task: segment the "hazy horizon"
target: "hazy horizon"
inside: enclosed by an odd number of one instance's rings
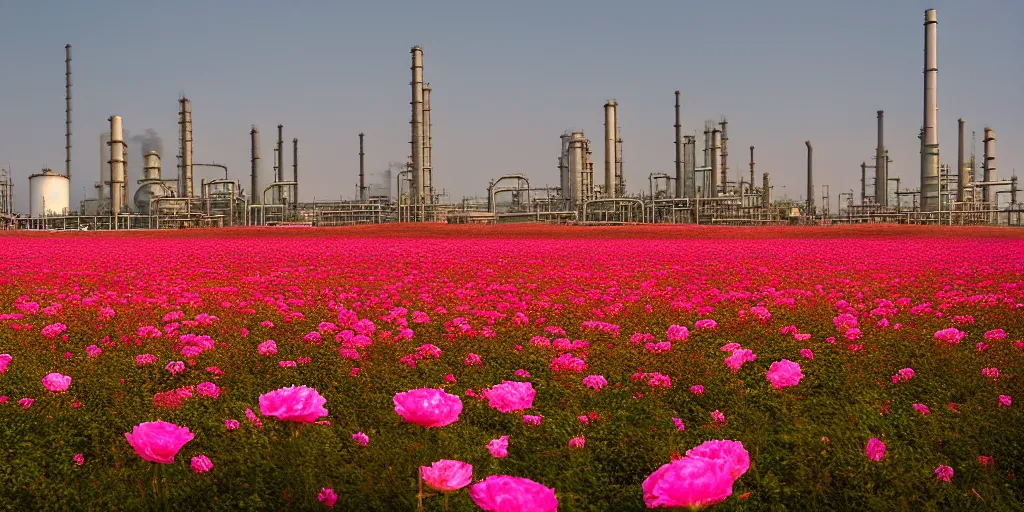
[[[291,138],[300,139],[300,200],[353,198],[358,177],[358,132],[365,132],[367,173],[377,173],[409,155],[409,47],[423,46],[425,80],[431,84],[434,182],[454,202],[465,196],[484,196],[488,180],[503,174],[524,173],[534,186],[557,185],[558,136],[568,128],[582,129],[593,142],[596,183],[603,184],[603,105],[609,98],[618,100],[627,192],[646,190],[649,173],[674,171],[673,90],[681,90],[684,133],[701,132],[704,119],[729,118],[729,179],[748,174],[748,146],[756,146],[756,174],[771,173],[775,196],[804,197],[806,167],[805,139],[813,142],[818,203],[822,185],[829,185],[833,212],[840,193],[852,190],[859,199],[861,161],[873,164],[877,110],[884,110],[892,177],[901,176],[904,189],[919,184],[918,132],[922,115],[923,12],[938,9],[940,158],[955,167],[957,117],[967,120],[967,153],[975,130],[979,161],[983,127],[995,129],[998,179],[1007,179],[1024,157],[1024,57],[1024,2],[866,2],[839,8],[812,1],[691,3],[651,1],[632,5],[607,1],[509,4],[384,2],[354,5],[330,2],[228,2],[208,5],[187,0],[173,3],[111,2],[98,6],[71,2],[6,3],[0,9],[5,38],[0,54],[6,73],[0,109],[0,166],[13,169],[17,209],[28,211],[28,176],[45,167],[64,171],[64,44],[73,45],[72,208],[94,194],[99,175],[99,138],[110,115],[123,115],[125,128],[134,135],[153,129],[163,140],[164,177],[175,176],[177,98],[183,92],[193,102],[194,162],[221,162],[248,190],[250,125],[261,128],[261,184],[271,182],[276,124],[284,124],[286,177],[291,173]],[[196,169],[195,180],[212,177],[216,171]]]

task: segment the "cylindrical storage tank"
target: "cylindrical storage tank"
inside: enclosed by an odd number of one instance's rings
[[[70,212],[70,182],[66,176],[54,172],[50,169],[45,169],[40,173],[29,176],[30,200],[30,217],[34,218],[47,216],[66,215]]]
[[[159,153],[150,151],[144,155],[144,160],[143,175],[145,180],[153,180],[161,178],[161,163]]]

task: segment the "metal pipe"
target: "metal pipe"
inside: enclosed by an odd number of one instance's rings
[[[283,156],[283,124],[278,124],[277,154],[277,167],[275,179],[275,183],[279,183],[284,181],[283,178],[284,173],[283,166],[284,159]],[[274,189],[275,203],[278,204],[283,204],[284,194],[284,189],[279,187]]]
[[[680,120],[680,91],[675,90],[675,122],[674,126],[675,130],[675,171],[676,179],[675,198],[682,198],[684,195],[684,186],[685,182],[683,174],[683,167],[682,163],[684,159],[683,154],[682,134]]]
[[[571,136],[570,143],[569,166],[570,170],[571,190],[570,198],[571,202],[571,208],[574,209],[582,203],[583,199],[583,176],[585,164],[584,136],[582,132],[573,132]]]
[[[433,203],[432,171],[431,120],[430,94],[432,90],[429,83],[424,83],[423,90],[423,180],[424,198],[427,203]]]
[[[251,138],[251,200],[253,204],[262,204],[262,199],[259,195],[259,178],[260,158],[259,131],[257,127],[253,125],[250,132]]]
[[[749,169],[750,175],[749,188],[749,192],[752,193],[754,192],[754,184],[755,170],[754,153],[755,147],[750,145],[750,154]]]
[[[684,136],[683,141],[683,166],[684,194],[686,198],[696,198],[695,156],[695,136]]]
[[[718,197],[719,193],[719,175],[721,171],[720,165],[721,133],[718,129],[713,129],[712,134],[711,161],[711,192],[710,197]]]
[[[122,192],[122,188],[125,180],[123,126],[122,117],[117,115],[109,117],[110,127],[110,160],[109,162],[111,171],[110,184],[111,212],[115,216],[121,212],[124,200]]]
[[[66,112],[66,161],[65,174],[68,179],[70,188],[71,176],[71,114],[72,110],[71,81],[71,44],[65,45],[66,55]]]
[[[984,200],[994,207],[995,205],[995,195],[992,183],[996,181],[997,174],[995,148],[996,139],[994,130],[985,126],[983,143],[984,145],[984,175],[983,194]]]
[[[861,192],[860,201],[861,205],[864,205],[866,201],[866,162],[862,161],[861,168]],[[877,179],[877,172],[876,174],[876,181]],[[877,183],[876,188],[877,190]]]
[[[805,141],[807,149],[807,208],[809,215],[814,215],[815,213],[814,192],[813,179],[813,149],[810,141]]]
[[[625,196],[625,180],[623,174],[623,162],[622,149],[623,141],[621,137],[621,127],[616,127],[615,156],[615,176],[616,196]]]
[[[965,193],[967,182],[967,177],[965,165],[964,130],[965,126],[965,122],[963,118],[958,118],[958,145],[957,168],[958,177],[957,184],[957,201],[961,202],[965,201]]]
[[[935,9],[925,10],[924,95],[923,131],[922,146],[921,179],[921,212],[939,210],[939,148],[937,130],[937,18]]]
[[[875,174],[875,186],[874,197],[875,203],[884,207],[888,206],[887,202],[888,198],[887,186],[888,182],[887,163],[888,158],[885,150],[883,129],[884,125],[884,110],[877,110],[877,136]]]
[[[184,95],[179,101],[180,105],[179,119],[180,131],[180,145],[179,188],[178,190],[179,196],[189,198],[193,197],[193,177],[192,154],[192,136],[191,103]]]
[[[422,48],[414,45],[411,50],[412,60],[411,73],[412,71],[411,94],[412,115],[411,125],[412,189],[410,196],[410,205],[419,205],[422,201],[424,191],[423,186],[423,77]]]
[[[605,188],[605,198],[614,199],[616,190],[614,176],[615,151],[617,103],[614,99],[609,101],[604,105],[605,113],[605,174],[604,178]]]
[[[359,193],[360,201],[365,203],[367,200],[367,189],[365,185],[364,162],[364,149],[363,145],[364,137],[364,133],[360,132],[359,135]]]
[[[720,164],[722,195],[726,195],[728,191],[727,189],[728,179],[727,171],[728,171],[727,163],[728,151],[728,136],[727,131],[728,121],[724,117],[720,123],[721,129],[720,148],[719,152],[721,161]]]
[[[299,182],[298,179],[298,139],[293,137],[293,177],[292,181],[296,184],[293,187],[292,207],[293,211],[297,211]]]

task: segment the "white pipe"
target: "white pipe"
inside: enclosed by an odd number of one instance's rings
[[[925,10],[924,92],[923,132],[922,147],[921,178],[921,212],[939,210],[939,147],[937,131],[937,18],[935,9]]]
[[[610,100],[604,105],[605,113],[605,198],[615,198],[616,187],[615,184],[615,177],[616,130],[617,104],[615,100]]]

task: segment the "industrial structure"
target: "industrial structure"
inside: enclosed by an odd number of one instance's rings
[[[404,161],[390,162],[384,171],[367,173],[363,133],[358,134],[358,174],[353,198],[330,201],[302,201],[300,197],[299,138],[292,138],[292,174],[285,178],[284,126],[278,123],[269,181],[263,174],[259,127],[251,126],[248,191],[222,164],[193,162],[193,104],[185,95],[178,98],[177,173],[166,177],[158,148],[137,145],[135,156],[129,157],[129,138],[121,115],[110,116],[108,131],[100,135],[100,166],[95,197],[82,201],[77,210],[71,208],[71,45],[65,46],[66,125],[64,174],[47,169],[29,177],[29,215],[20,217],[14,210],[14,185],[9,169],[0,170],[0,229],[134,229],[297,224],[322,226],[398,222],[490,223],[535,222],[591,224],[648,223],[680,223],[746,225],[851,223],[998,224],[1023,225],[1024,208],[1018,201],[1018,178],[999,179],[996,164],[996,131],[983,127],[983,156],[977,169],[973,146],[969,156],[965,153],[965,119],[959,119],[956,164],[941,161],[938,140],[938,92],[937,13],[929,8],[924,17],[923,108],[920,141],[919,189],[907,188],[892,168],[893,159],[884,141],[884,110],[876,110],[876,143],[871,156],[860,163],[860,193],[839,193],[839,211],[830,211],[829,184],[815,186],[812,141],[806,141],[806,195],[798,200],[775,200],[770,172],[762,172],[760,183],[755,183],[755,146],[749,146],[748,173],[738,164],[730,177],[728,119],[706,120],[699,129],[685,129],[679,91],[674,91],[673,173],[649,172],[647,184],[629,192],[623,171],[622,119],[617,99],[609,99],[603,106],[603,165],[595,176],[594,147],[582,128],[572,128],[559,135],[559,149],[549,176],[554,185],[538,185],[522,174],[501,175],[489,180],[485,196],[452,201],[434,179],[430,83],[424,81],[424,49],[417,45],[410,49],[410,150]],[[200,179],[196,189],[196,168],[223,170],[223,177]],[[129,160],[142,168],[142,179],[130,180]],[[703,161],[697,162],[696,147],[703,146]]]

